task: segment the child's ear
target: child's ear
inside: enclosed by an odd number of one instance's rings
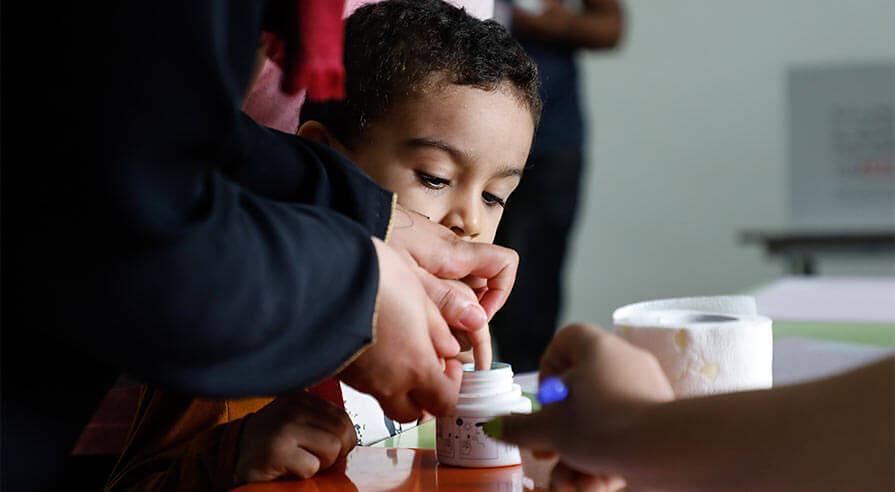
[[[297,131],[297,135],[321,143],[341,152],[343,152],[344,147],[338,139],[329,131],[325,125],[317,121],[311,120],[304,123]]]

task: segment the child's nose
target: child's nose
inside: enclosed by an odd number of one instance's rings
[[[463,238],[468,239],[474,239],[478,237],[479,233],[477,232],[472,233],[468,233],[462,228],[455,226],[450,228],[454,233]]]
[[[480,233],[480,226],[478,212],[473,204],[469,204],[456,207],[445,217],[445,220],[441,223],[463,239],[474,239],[478,237]]]

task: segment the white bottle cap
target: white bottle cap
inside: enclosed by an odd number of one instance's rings
[[[464,467],[494,467],[521,464],[520,452],[516,446],[495,440],[485,435],[482,428],[483,424],[492,418],[513,413],[531,413],[531,401],[522,394],[520,386],[514,383],[511,365],[503,363],[493,363],[490,370],[476,371],[473,364],[465,364],[458,403],[453,415],[436,418],[436,447],[439,463]]]

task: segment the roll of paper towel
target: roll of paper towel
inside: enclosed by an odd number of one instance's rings
[[[658,360],[677,397],[688,397],[727,392],[768,388],[772,387],[772,322],[769,318],[758,315],[754,298],[746,296],[719,296],[659,300],[637,303],[619,308],[612,314],[616,333],[633,344],[652,353]]]

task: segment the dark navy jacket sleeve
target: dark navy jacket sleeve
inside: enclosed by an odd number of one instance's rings
[[[69,153],[81,164],[59,169],[48,193],[53,235],[72,239],[52,254],[54,310],[74,329],[48,333],[149,382],[204,395],[233,396],[274,393],[298,389],[328,376],[372,339],[372,323],[378,286],[378,262],[370,237],[386,235],[393,197],[337,153],[316,143],[260,127],[239,110],[257,50],[264,4],[256,1],[179,0],[154,2],[122,2],[101,7],[112,11],[95,20],[80,12],[76,32],[67,47],[82,66],[71,84],[79,89],[60,114]]]
[[[371,234],[384,240],[392,206],[392,193],[374,184],[370,178],[346,158],[329,147],[310,140],[259,126],[244,113],[239,123],[246,134],[245,139],[252,157],[225,171],[227,176],[253,192],[275,200],[324,205],[350,217],[367,228]],[[277,158],[278,154],[296,154],[296,158],[302,161],[302,165],[296,165]],[[352,193],[333,193],[348,188]]]
[[[301,139],[258,127],[240,111],[257,48],[265,2],[258,0],[159,0],[150,2],[20,2],[4,5],[2,180],[2,426],[3,490],[54,490],[75,482],[60,475],[82,468],[66,459],[84,424],[119,372],[128,372],[148,382],[196,394],[228,396],[278,393],[297,389],[330,374],[371,340],[379,273],[371,236],[385,236],[393,198],[332,151]]]

